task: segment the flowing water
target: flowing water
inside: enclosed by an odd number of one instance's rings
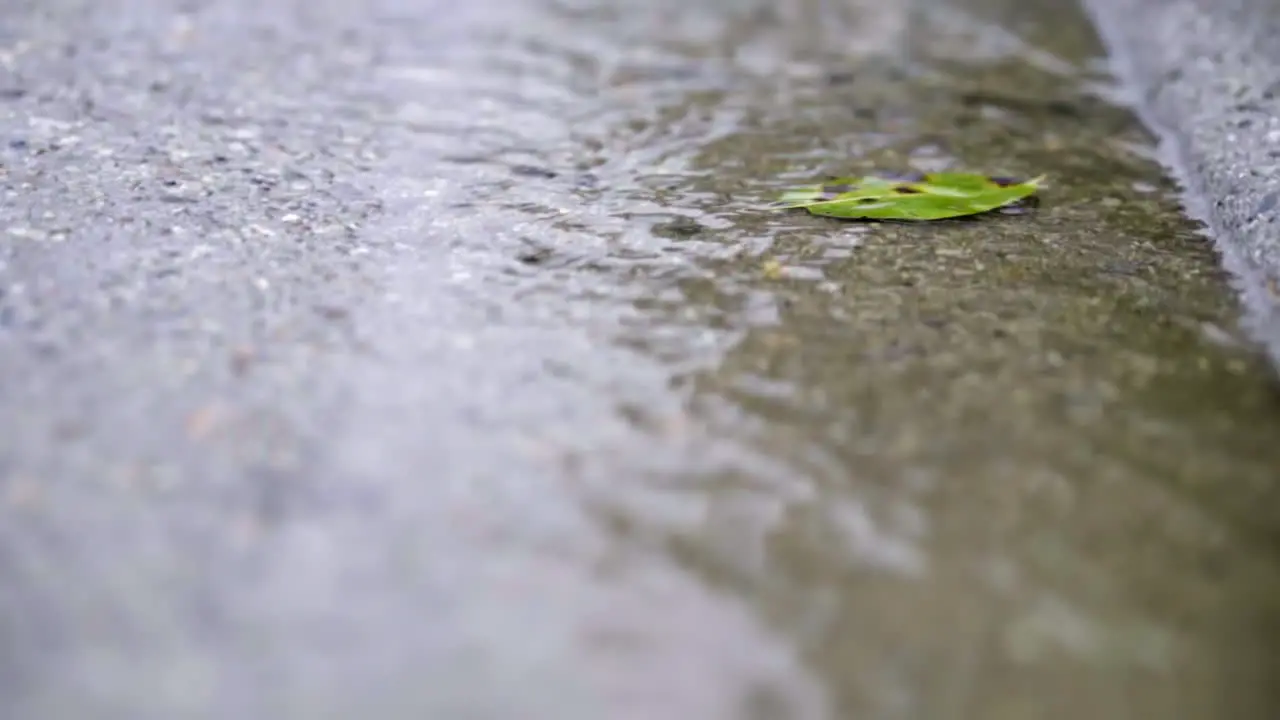
[[[120,500],[111,489],[93,510],[25,510],[24,523],[82,527],[74,564],[87,578],[83,607],[32,560],[24,591],[68,637],[39,667],[17,656],[31,717],[210,717],[406,718],[1002,720],[1124,718],[1269,720],[1280,715],[1275,639],[1280,633],[1280,399],[1270,371],[1233,329],[1237,309],[1209,244],[1179,212],[1177,188],[1161,173],[1151,140],[1122,107],[1091,30],[1070,2],[1014,0],[496,0],[455,3],[234,2],[177,7],[155,0],[120,32],[170,38],[178,56],[220,63],[233,83],[201,92],[247,98],[237,117],[368,129],[351,180],[377,196],[324,300],[348,312],[354,339],[330,338],[292,393],[333,386],[317,437],[246,429],[198,450],[138,449],[157,463],[189,451],[232,476],[246,442],[303,450],[273,471],[306,487],[284,516],[229,505],[202,515],[203,490],[170,490],[165,501]],[[760,209],[783,187],[826,175],[944,167],[1049,179],[1035,212],[932,224],[852,224]],[[288,287],[307,255],[279,248],[271,284]],[[117,543],[110,560],[92,547],[105,536]],[[114,608],[105,630],[89,606]],[[32,638],[9,648],[38,654]]]

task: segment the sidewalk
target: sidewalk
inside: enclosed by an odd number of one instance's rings
[[[1280,365],[1280,79],[1280,2],[1269,0],[1083,0],[1109,50],[1122,79],[1134,89],[1142,118],[1161,137],[1165,158],[1188,190],[1187,209],[1211,228],[1225,267],[1233,274],[1244,303],[1246,328],[1265,348],[1274,363]]]

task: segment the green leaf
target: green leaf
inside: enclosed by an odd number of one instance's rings
[[[945,219],[984,213],[1028,199],[1037,192],[1044,175],[1023,181],[968,173],[940,172],[899,179],[869,176],[832,179],[821,184],[792,189],[784,193],[775,207],[782,209],[803,208],[816,215],[849,219],[892,220],[916,221]]]

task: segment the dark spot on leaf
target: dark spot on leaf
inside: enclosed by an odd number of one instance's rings
[[[999,176],[988,177],[990,181],[1000,187],[1007,187],[1021,183],[1018,179],[1009,177]]]
[[[922,192],[918,189],[908,185],[900,185],[893,188],[894,192],[901,194],[918,194]]]
[[[824,195],[835,195],[850,192],[854,190],[855,186],[848,184],[833,184],[822,186],[821,191]]]
[[[927,178],[927,174],[916,171],[907,171],[899,173],[892,173],[880,175],[883,179],[896,182],[907,183],[915,183],[924,182]]]
[[[859,198],[858,202],[861,204],[869,204],[879,202],[879,198],[869,197]]]

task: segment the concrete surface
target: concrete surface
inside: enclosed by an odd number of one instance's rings
[[[1226,268],[1233,274],[1245,307],[1248,330],[1266,349],[1274,362],[1280,363],[1280,4],[1272,0],[1084,0],[1122,77],[1137,92],[1133,103],[1149,126],[1161,136],[1165,160],[1187,188],[1187,208],[1211,229]]]

